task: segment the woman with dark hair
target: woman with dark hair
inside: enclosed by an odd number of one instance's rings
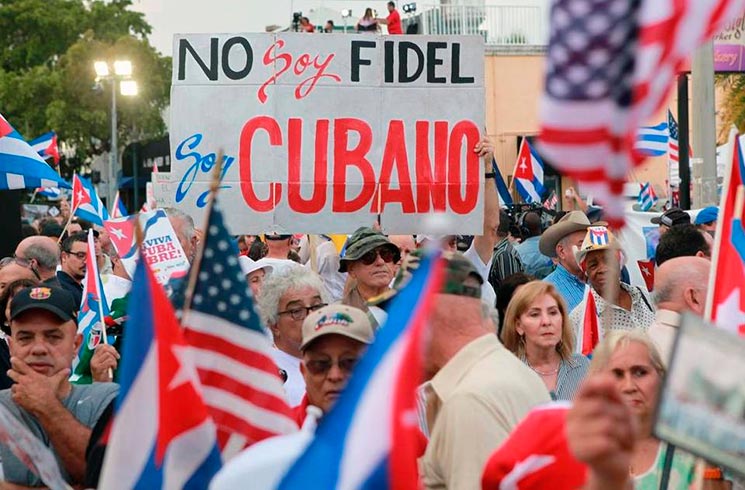
[[[9,350],[5,336],[10,336],[9,322],[10,310],[10,304],[15,294],[22,289],[39,285],[38,281],[31,279],[20,279],[9,283],[0,296],[0,327],[3,331],[0,334],[0,390],[10,388],[13,382],[7,375],[7,371],[11,368]]]
[[[267,248],[265,243],[259,239],[257,239],[251,244],[248,250],[247,256],[255,262],[259,260],[265,256],[267,252]]]
[[[520,272],[506,277],[502,282],[499,288],[496,292],[497,295],[496,308],[499,313],[499,321],[498,336],[501,338],[505,315],[508,306],[513,296],[519,287],[532,281],[536,280],[536,278],[528,274]]]
[[[358,22],[356,26],[356,30],[361,33],[366,32],[376,33],[378,30],[378,24],[376,19],[371,8],[366,8],[364,15]]]

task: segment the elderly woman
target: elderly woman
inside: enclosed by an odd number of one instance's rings
[[[325,306],[329,301],[328,295],[319,275],[300,266],[274,272],[265,279],[258,300],[258,305],[262,319],[271,332],[274,342],[272,356],[280,371],[280,375],[286,379],[285,388],[289,404],[294,407],[299,404],[305,392],[305,384],[300,370],[302,337],[301,328],[304,320],[309,313]]]
[[[553,285],[545,282],[533,281],[521,286],[514,295],[508,306],[501,336],[505,347],[516,355],[542,379],[554,400],[571,400],[584,377],[589,365],[588,359],[580,354],[573,354],[573,335],[568,318],[565,302]]]
[[[368,311],[367,301],[387,292],[393,279],[395,268],[400,259],[400,249],[380,232],[368,227],[360,227],[348,240],[345,254],[340,260],[339,273],[348,272],[349,281],[346,293],[342,299],[342,303]]]

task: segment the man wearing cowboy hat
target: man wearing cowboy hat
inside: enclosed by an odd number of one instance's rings
[[[556,269],[543,280],[555,286],[567,303],[568,311],[572,311],[582,300],[585,286],[585,273],[578,267],[573,250],[576,246],[579,250],[585,237],[587,229],[591,224],[586,215],[581,211],[572,211],[563,216],[557,223],[549,227],[542,235],[539,242],[539,249],[542,254],[556,259],[557,263]]]

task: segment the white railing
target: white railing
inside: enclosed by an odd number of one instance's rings
[[[466,34],[483,36],[486,44],[496,46],[545,46],[548,41],[547,13],[543,8],[536,6],[484,6],[450,5],[427,6],[423,5],[418,16],[420,32],[424,34],[437,35],[459,35]]]

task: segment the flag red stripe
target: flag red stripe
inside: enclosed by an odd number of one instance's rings
[[[248,438],[247,446],[259,441],[275,436],[276,434],[265,430],[249,423],[244,420],[218,408],[208,405],[208,410],[219,430],[224,430],[231,433],[237,433],[243,435]]]
[[[545,126],[541,128],[541,142],[545,144],[559,144],[570,145],[583,144],[604,143],[610,140],[611,136],[608,132],[607,128],[595,128],[579,130],[571,130],[560,128],[547,127]]]
[[[205,369],[197,369],[202,385],[223,390],[233,395],[244,399],[254,405],[261,408],[292,417],[291,412],[285,400],[263,390],[259,386],[247,384],[235,378],[231,377],[219,372]],[[279,379],[278,374],[275,369],[275,373]]]
[[[188,328],[184,328],[184,337],[189,344],[204,350],[213,351],[231,358],[247,366],[277,375],[277,368],[273,360],[259,351],[243,347],[237,344],[232,343],[222,338]]]

